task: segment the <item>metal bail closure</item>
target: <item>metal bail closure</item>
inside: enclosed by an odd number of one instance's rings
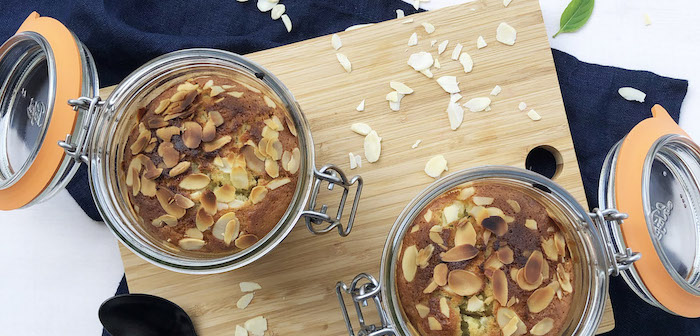
[[[618,276],[620,272],[629,269],[633,263],[641,258],[641,254],[637,252],[633,252],[631,248],[626,248],[622,251],[618,252],[619,248],[614,245],[614,234],[615,230],[619,230],[619,226],[623,224],[623,220],[627,218],[627,214],[621,213],[613,209],[608,209],[602,210],[596,208],[589,215],[593,221],[596,228],[602,236],[606,245],[607,258],[609,263],[608,270],[608,274],[614,276]]]
[[[17,209],[49,197],[68,181],[75,171],[72,165],[64,161],[65,152],[56,144],[74,131],[78,116],[66,102],[70,99],[81,96],[84,60],[82,46],[68,29],[55,19],[40,16],[36,13],[32,13],[13,36],[0,47],[0,78],[4,79],[0,87],[0,210]]]
[[[349,294],[353,302],[360,326],[357,335],[364,336],[397,335],[394,329],[389,325],[387,316],[382,306],[380,296],[381,286],[374,277],[365,273],[361,273],[354,278],[349,287],[343,282],[336,283],[336,292],[349,336],[355,336],[355,331],[352,324],[345,304],[344,295]],[[370,299],[374,304],[379,316],[379,325],[371,324],[367,324],[362,311],[362,307],[367,307]]]
[[[625,246],[641,253],[641,258],[634,263],[625,279],[640,279],[630,284],[643,299],[671,312],[686,317],[700,317],[700,147],[678,126],[661,106],[655,105],[652,109],[653,117],[642,121],[628,134],[619,146],[614,171],[614,208],[630,215],[624,225],[619,225],[618,240],[620,233]]]
[[[324,166],[318,171],[314,169],[314,182],[311,196],[310,197],[308,210],[302,212],[302,216],[306,217],[306,223],[307,227],[312,233],[317,234],[327,233],[337,228],[340,236],[345,237],[351,232],[360,198],[363,185],[363,179],[359,176],[354,176],[352,179],[348,180],[344,172],[334,165],[329,164]],[[328,190],[333,190],[335,185],[337,185],[343,188],[335,218],[327,215],[328,205],[323,204],[317,212],[316,207],[316,202],[323,181],[328,183]],[[343,227],[341,220],[343,215],[343,211],[351,188],[355,184],[355,194],[346,227]]]

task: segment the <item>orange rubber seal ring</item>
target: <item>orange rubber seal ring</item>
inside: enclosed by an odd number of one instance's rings
[[[11,186],[0,191],[0,210],[11,210],[23,207],[39,196],[51,182],[56,174],[65,156],[64,150],[57,145],[58,141],[65,139],[66,135],[72,133],[77,119],[77,114],[67,102],[80,96],[82,83],[82,68],[79,48],[75,39],[69,30],[57,20],[47,17],[42,17],[37,13],[33,11],[20,27],[18,32],[30,31],[38,33],[47,40],[52,50],[55,62],[56,76],[55,98],[51,117],[44,140],[33,163],[23,177]]]
[[[644,164],[647,155],[653,144],[661,137],[671,134],[675,134],[689,137],[673,120],[664,108],[656,104],[652,109],[653,117],[644,120],[635,126],[622,143],[619,153],[615,176],[615,190],[617,209],[630,215],[621,226],[621,231],[626,245],[633,250],[642,253],[641,259],[635,262],[634,266],[643,282],[655,299],[665,307],[676,314],[686,317],[700,317],[700,296],[696,296],[686,291],[673,279],[664,266],[654,246],[646,221],[642,198],[643,192],[642,187]]]

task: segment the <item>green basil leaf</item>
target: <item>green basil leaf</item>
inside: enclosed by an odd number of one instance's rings
[[[594,0],[572,0],[563,12],[560,19],[560,30],[552,37],[556,37],[560,33],[564,33],[573,32],[581,28],[589,19],[592,13],[594,5]]]

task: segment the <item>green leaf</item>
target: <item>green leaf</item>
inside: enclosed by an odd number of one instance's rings
[[[556,37],[560,33],[564,33],[573,32],[581,28],[589,19],[592,13],[594,5],[594,0],[572,0],[563,12],[560,19],[560,30],[552,37]]]

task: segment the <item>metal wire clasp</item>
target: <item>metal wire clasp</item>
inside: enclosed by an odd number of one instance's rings
[[[317,234],[327,233],[337,227],[340,236],[347,236],[351,230],[354,222],[363,184],[363,179],[359,176],[354,176],[352,179],[348,180],[344,172],[334,165],[329,164],[324,166],[318,171],[314,169],[314,182],[311,197],[310,197],[308,210],[302,212],[302,216],[306,217],[306,223],[307,227],[312,233]],[[334,186],[338,185],[344,189],[341,197],[336,215],[334,218],[327,214],[328,206],[324,203],[318,211],[316,209],[316,203],[322,182],[328,182],[328,190],[333,190]],[[345,228],[341,222],[344,208],[350,189],[353,185],[357,185],[351,210]],[[326,225],[322,227],[317,227],[320,225]]]
[[[58,145],[63,148],[67,155],[73,158],[74,161],[88,163],[89,159],[87,153],[89,139],[90,139],[95,131],[95,127],[93,127],[99,107],[105,103],[98,96],[93,98],[83,97],[69,100],[68,104],[72,106],[74,110],[79,113],[81,109],[86,112],[82,126],[83,130],[81,133],[84,135],[75,140],[73,134],[67,134],[65,140],[58,141]]]
[[[629,216],[614,209],[609,209],[601,210],[596,208],[589,215],[593,221],[597,229],[604,239],[606,246],[606,251],[610,265],[608,269],[608,273],[613,276],[619,275],[621,271],[627,270],[633,263],[641,258],[640,252],[633,252],[630,248],[626,248],[624,251],[618,252],[619,248],[615,248],[614,239],[612,231],[619,229],[615,226],[623,225],[623,220]]]
[[[377,280],[372,276],[365,273],[361,273],[354,278],[350,286],[342,282],[336,283],[336,292],[349,335],[354,336],[355,334],[345,303],[344,294],[350,294],[356,311],[360,326],[357,336],[371,336],[396,335],[395,330],[389,325],[387,316],[381,305],[380,293],[381,287]],[[379,315],[380,325],[366,324],[362,311],[362,307],[367,307],[370,300],[374,302],[377,311]]]

